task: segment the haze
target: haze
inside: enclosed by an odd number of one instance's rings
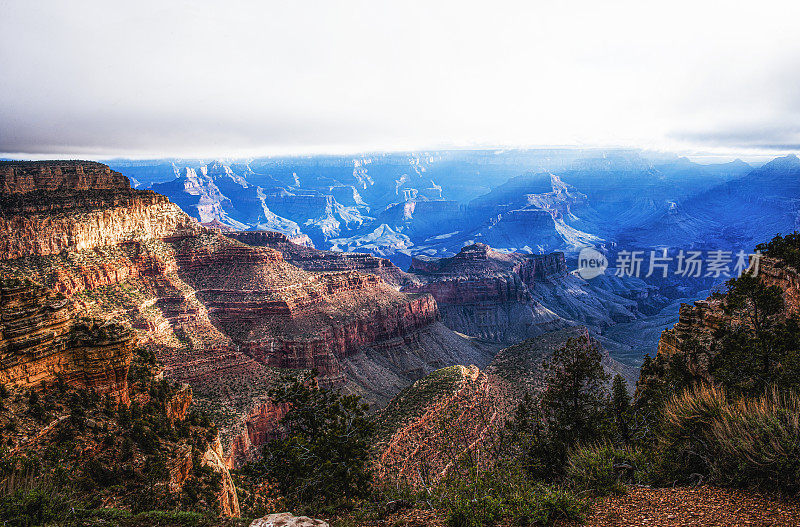
[[[793,151],[800,145],[800,71],[799,3],[793,2],[465,2],[170,2],[41,2],[13,1],[0,4],[0,153],[27,156],[74,156],[251,155],[417,148],[556,145],[627,146],[692,152],[745,153]]]

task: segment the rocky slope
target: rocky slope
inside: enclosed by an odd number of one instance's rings
[[[58,381],[77,388],[88,389],[107,395],[124,404],[128,403],[127,375],[136,338],[131,330],[121,325],[80,317],[81,311],[74,302],[37,284],[0,265],[0,380],[0,384],[36,388],[42,385],[51,385]]]
[[[454,468],[452,462],[470,451],[474,460],[491,459],[495,449],[500,447],[498,435],[526,392],[536,394],[544,388],[543,362],[571,338],[589,335],[586,328],[575,327],[544,334],[500,351],[487,368],[481,370],[474,366],[454,366],[436,371],[403,390],[380,412],[378,437],[383,438],[376,447],[378,475],[385,481],[399,481],[415,486],[434,484]],[[603,350],[603,367],[610,374],[621,373],[632,386],[637,372],[615,361]]]
[[[289,263],[304,270],[318,272],[343,271],[353,270],[373,274],[382,278],[384,282],[397,287],[416,282],[413,276],[401,270],[387,259],[376,257],[367,253],[347,253],[317,250],[297,243],[285,235],[274,231],[240,231],[225,233],[228,237],[253,246],[269,247],[280,252],[285,260]]]
[[[714,338],[714,331],[730,321],[730,316],[724,312],[726,297],[722,295],[711,295],[706,299],[696,301],[690,304],[685,303],[680,306],[678,322],[662,332],[658,347],[657,357],[665,361],[674,355],[692,358],[686,362],[693,375],[710,381],[708,369],[711,358],[707,353]],[[800,276],[797,271],[778,258],[761,257],[759,265],[759,276],[766,285],[778,287],[782,292],[786,308],[783,316],[797,315],[800,311]]]
[[[0,497],[41,484],[68,493],[75,507],[112,507],[133,510],[169,509],[180,503],[182,509],[216,513],[226,516],[240,516],[236,489],[225,463],[216,429],[189,412],[192,402],[192,392],[188,387],[166,383],[158,373],[139,361],[137,365],[138,372],[125,396],[130,402],[116,407],[109,398],[100,398],[97,393],[59,383],[37,388],[36,392],[24,390],[22,385],[11,382],[0,399],[0,437],[9,450],[4,450],[3,466],[0,470]]]
[[[231,239],[215,229],[204,229],[161,195],[127,188],[123,180],[114,175],[117,188],[74,193],[58,190],[0,195],[12,207],[3,207],[0,247],[7,247],[5,264],[66,295],[97,318],[132,326],[144,348],[153,351],[164,364],[166,376],[193,385],[198,405],[215,413],[221,427],[228,465],[256,448],[276,419],[266,395],[279,369],[317,369],[324,384],[346,387],[364,395],[370,403],[381,403],[424,374],[446,365],[464,362],[486,365],[495,350],[452,332],[439,322],[435,300],[429,295],[400,293],[377,275],[398,281],[405,277],[386,261],[369,257],[343,257],[294,246],[283,241],[277,244],[298,263],[314,268],[314,273],[288,263],[280,251],[266,246],[253,246]],[[19,234],[19,225],[28,225],[27,235]]]
[[[568,272],[563,253],[544,255],[498,252],[481,243],[463,247],[458,254],[450,258],[434,259],[414,258],[410,269],[420,280],[422,284],[405,286],[404,291],[430,293],[436,298],[444,321],[449,327],[466,334],[501,343],[514,343],[548,331],[575,325],[586,325],[596,334],[616,323],[632,321],[641,316],[640,306],[649,294],[646,288],[641,291],[643,298],[635,298],[636,292],[598,280],[591,284]]]
[[[178,499],[197,506],[196,500],[185,494],[190,487],[204,489],[204,510],[215,510],[227,516],[239,515],[236,491],[228,471],[217,432],[208,425],[188,422],[193,393],[188,386],[176,386],[160,379],[162,374],[135,354],[137,337],[129,327],[89,316],[88,310],[72,299],[31,281],[10,266],[0,265],[0,443],[8,447],[0,473],[0,496],[49,481],[59,488],[78,488],[78,498],[128,508],[141,506],[142,480],[148,478],[150,498],[164,500],[163,505]],[[133,361],[136,372],[131,382],[129,372]],[[193,443],[195,435],[207,438],[203,442]],[[86,487],[95,489],[90,495],[85,492]]]

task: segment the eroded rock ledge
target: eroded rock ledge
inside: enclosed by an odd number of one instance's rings
[[[108,394],[120,402],[128,403],[127,374],[136,340],[134,333],[129,328],[113,323],[104,323],[94,319],[80,317],[80,310],[68,299],[28,280],[13,276],[10,270],[0,266],[0,340],[0,383],[26,387],[52,383],[61,380],[74,387],[94,390],[101,394]]]

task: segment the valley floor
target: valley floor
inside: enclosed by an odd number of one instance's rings
[[[630,487],[625,495],[615,495],[599,498],[591,504],[584,523],[559,522],[557,527],[632,527],[636,526],[671,527],[751,526],[755,527],[800,526],[800,501],[790,501],[748,490],[726,489],[705,486],[699,487],[658,488]],[[392,514],[378,521],[364,523],[363,527],[378,527],[402,525],[409,527],[444,527],[446,523],[444,515],[433,511],[412,509]],[[345,521],[342,525],[352,525]],[[341,524],[334,521],[334,526]]]

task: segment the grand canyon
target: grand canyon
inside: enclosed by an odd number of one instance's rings
[[[620,168],[619,185],[642,180],[638,170],[665,172],[658,185],[614,194],[614,203],[598,189],[577,190],[586,170],[611,170],[580,159],[558,176],[550,172],[513,177],[476,198],[456,187],[449,202],[447,180],[431,180],[439,154],[406,157],[407,165],[355,159],[333,163],[338,179],[314,174],[303,187],[302,160],[280,192],[252,182],[277,184],[282,173],[257,162],[179,168],[174,162],[131,163],[130,177],[102,163],[77,161],[7,162],[0,163],[2,255],[2,382],[13,393],[75,389],[126,406],[150,406],[171,422],[186,422],[188,427],[209,426],[189,420],[190,407],[213,417],[204,453],[179,441],[168,447],[164,496],[179,496],[202,466],[221,476],[210,501],[223,515],[240,515],[237,491],[229,473],[259,459],[261,448],[282,433],[281,421],[291,408],[271,394],[289,371],[315,371],[317,386],[360,396],[380,424],[378,473],[420,485],[420,466],[433,478],[445,477],[451,440],[443,443],[434,423],[450,417],[456,407],[467,412],[450,424],[467,429],[464,449],[498,435],[524,394],[542,391],[548,356],[570,339],[585,338],[602,351],[602,367],[609,376],[619,374],[630,390],[654,376],[638,377],[643,360],[679,355],[698,334],[710,337],[726,316],[717,300],[701,300],[725,280],[622,276],[612,272],[586,280],[574,269],[580,244],[592,242],[612,257],[636,231],[676,237],[675,221],[695,229],[674,243],[726,243],[736,249],[769,237],[770,229],[795,230],[796,208],[784,199],[785,212],[775,211],[765,173],[785,193],[800,171],[798,158],[781,158],[755,169],[740,163],[702,166],[681,159],[645,163],[642,153],[618,153],[611,163],[637,167],[631,175]],[[771,210],[775,223],[727,225],[723,239],[701,233],[717,231],[706,208],[702,217],[693,212],[704,199],[709,209],[735,199]],[[46,415],[54,421],[15,428],[5,439],[17,454],[34,451],[69,423],[69,412],[56,406]],[[792,271],[765,259],[760,268],[768,283],[777,285],[795,309],[798,282]],[[295,206],[302,194],[359,218],[357,225],[317,207]],[[29,469],[16,468],[5,479],[6,490],[30,483]],[[114,463],[105,448],[75,456],[76,464],[95,458]],[[732,192],[758,177],[762,197]],[[388,189],[382,170],[403,171]],[[133,503],[128,491],[107,497],[120,504]],[[708,377],[708,359],[697,361],[695,374]],[[164,386],[159,407],[149,386]],[[694,181],[707,173],[715,176],[700,187]],[[260,214],[273,222],[243,222]],[[405,212],[387,225],[396,208]],[[98,441],[83,431],[81,442]],[[392,236],[369,237],[375,230]]]
[[[391,2],[168,1],[5,0],[0,9],[0,527],[416,527],[799,526],[800,520],[800,140],[797,72],[799,3],[780,0],[757,3],[677,2]]]

